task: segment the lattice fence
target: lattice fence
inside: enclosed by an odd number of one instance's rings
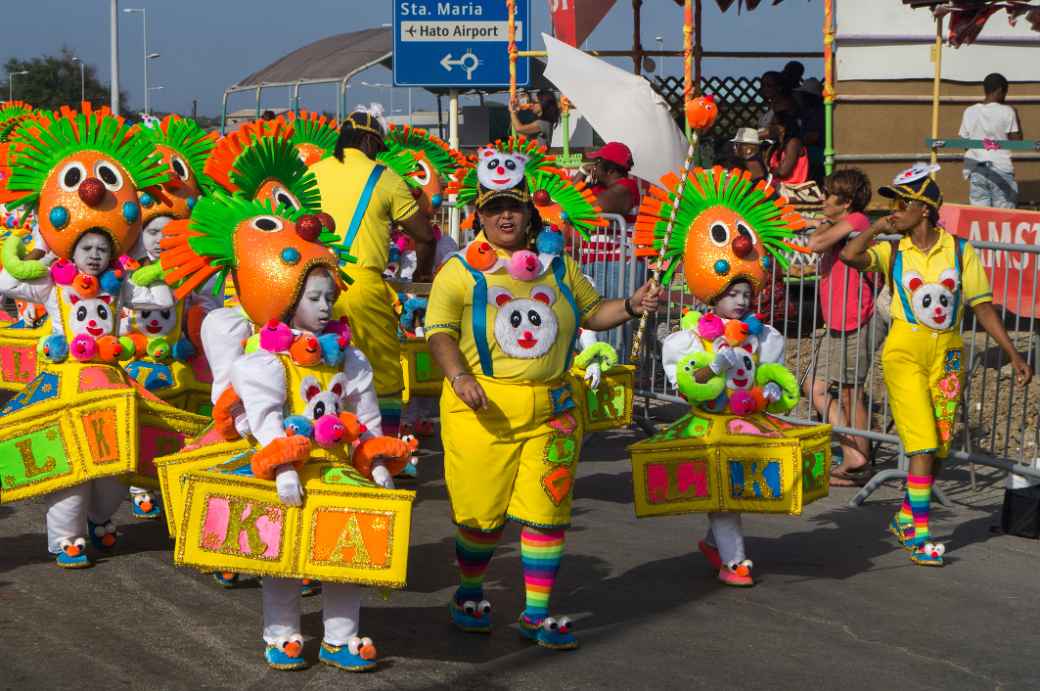
[[[739,127],[755,127],[759,116],[765,111],[766,107],[758,94],[759,77],[711,77],[701,79],[701,93],[713,95],[719,107],[719,117],[706,139],[713,140],[716,151],[722,151],[724,143],[733,137]],[[655,77],[652,82],[652,86],[669,104],[679,126],[683,127],[683,83],[681,78],[669,76],[664,78]]]

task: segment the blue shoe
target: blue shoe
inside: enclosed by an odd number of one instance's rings
[[[944,566],[943,556],[945,552],[945,547],[943,543],[926,542],[922,545],[917,546],[911,553],[910,557],[913,563],[924,566],[936,567],[940,567]]]
[[[492,628],[491,605],[486,599],[479,602],[471,600],[464,601],[460,606],[453,597],[449,604],[449,611],[454,625],[463,632],[489,634]]]
[[[56,556],[56,565],[62,568],[71,569],[82,569],[92,567],[93,563],[86,553],[86,540],[81,537],[73,540],[63,539],[60,544],[61,550]]]
[[[366,672],[371,671],[377,667],[377,651],[371,639],[354,637],[347,645],[339,646],[333,646],[323,641],[320,648],[319,661],[324,664],[351,672]]]
[[[154,520],[159,518],[162,514],[162,509],[160,504],[148,493],[132,495],[131,508],[132,517],[136,519],[147,520]]]
[[[913,539],[913,524],[908,525],[900,523],[895,515],[891,520],[888,526],[888,531],[898,539],[901,546],[909,551],[913,551],[913,547],[909,544]]]
[[[301,582],[301,587],[300,591],[301,597],[311,597],[320,594],[322,590],[321,582],[317,580],[303,579]]]
[[[571,623],[569,617],[562,617],[558,620],[552,617],[547,617],[537,624],[530,621],[522,614],[519,620],[520,632],[524,637],[536,642],[539,646],[555,650],[570,650],[578,648],[578,641],[571,632]]]
[[[88,520],[88,532],[92,546],[96,549],[104,551],[112,550],[117,545],[117,533],[116,528],[113,522],[109,521],[103,524],[96,524]]]
[[[215,581],[222,587],[226,589],[232,589],[237,587],[240,581],[239,574],[232,572],[215,572],[212,574]]]
[[[284,671],[293,671],[305,669],[308,665],[302,655],[303,651],[303,644],[302,637],[297,634],[284,641],[280,641],[277,645],[267,645],[264,654],[267,664],[273,669]]]
[[[395,477],[395,479],[414,480],[418,478],[417,464],[414,462],[409,462]]]

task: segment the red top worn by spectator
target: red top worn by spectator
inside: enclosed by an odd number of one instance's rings
[[[844,242],[840,242],[832,247],[821,257],[820,274],[820,300],[822,317],[829,328],[836,331],[854,331],[868,324],[874,311],[874,274],[862,273],[849,267],[838,258]],[[864,232],[870,228],[870,220],[864,213],[854,212],[845,217],[855,232]]]
[[[627,220],[635,220],[629,217],[634,209],[638,206],[640,197],[636,181],[629,176],[629,171],[633,165],[633,161],[630,149],[621,142],[609,142],[599,149],[587,155],[594,165],[588,180],[590,190],[597,196],[597,201],[605,213],[613,213],[625,216]]]

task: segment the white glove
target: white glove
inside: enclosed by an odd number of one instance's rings
[[[779,400],[782,398],[783,392],[780,386],[774,382],[768,382],[763,388],[763,396],[765,400],[771,403]]]
[[[585,371],[584,379],[592,389],[596,389],[599,387],[601,380],[601,368],[598,362],[593,362],[588,365]]]
[[[58,260],[58,256],[52,252],[48,250],[46,254],[39,260],[46,266],[50,266]]]
[[[735,349],[731,348],[726,348],[716,352],[714,359],[708,366],[714,374],[718,375],[740,366],[742,359]]]
[[[303,490],[298,473],[291,464],[281,465],[277,470],[275,481],[277,493],[279,498],[285,505],[297,507],[302,506],[303,500]]]
[[[388,470],[380,461],[373,464],[372,475],[374,482],[380,487],[386,489],[395,489],[393,479]]]

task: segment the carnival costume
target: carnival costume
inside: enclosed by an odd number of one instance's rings
[[[229,394],[240,400],[249,429],[249,449],[203,470],[192,470],[180,476],[182,505],[170,508],[179,512],[175,562],[205,570],[224,569],[263,575],[265,659],[275,669],[303,668],[298,580],[319,577],[323,582],[325,634],[320,653],[321,662],[358,672],[375,667],[375,650],[370,640],[356,635],[361,593],[356,583],[402,587],[406,566],[411,492],[394,492],[390,474],[406,462],[413,448],[405,441],[382,437],[372,369],[363,354],[349,345],[348,336],[334,322],[325,333],[315,334],[288,327],[310,272],[323,269],[342,287],[338,262],[328,243],[337,237],[315,216],[272,204],[218,193],[200,200],[190,220],[170,223],[161,260],[179,297],[216,275],[218,286],[230,272],[242,307],[257,331],[231,366]],[[166,473],[177,469],[174,459],[163,465]],[[228,436],[235,436],[234,425],[222,425]]]
[[[750,313],[739,319],[723,319],[710,308],[704,312],[690,312],[683,317],[680,329],[666,338],[662,346],[665,375],[692,407],[689,413],[663,431],[631,447],[636,511],[639,517],[703,511],[709,512],[709,532],[700,547],[723,583],[741,586],[752,586],[751,566],[745,552],[739,512],[800,513],[805,504],[827,495],[830,454],[830,426],[794,426],[774,416],[791,410],[800,399],[797,379],[783,366],[784,340],[779,332]],[[667,286],[682,265],[688,288],[701,303],[711,306],[735,284],[743,281],[751,287],[752,299],[768,281],[774,261],[784,264],[785,242],[802,222],[792,207],[763,183],[753,185],[747,172],[697,169],[688,173],[685,181],[671,174],[641,204],[635,235],[638,255],[659,257],[667,266],[661,282]],[[696,373],[706,367],[712,372],[707,382],[697,382]]]
[[[969,242],[937,227],[938,239],[926,253],[917,248],[908,235],[897,241],[879,242],[868,249],[870,264],[866,270],[886,274],[892,290],[892,325],[882,350],[882,367],[894,423],[907,457],[932,453],[938,461],[949,456],[964,382],[962,324],[965,310],[993,300],[990,284],[976,251]],[[931,541],[928,521],[933,475],[909,475],[902,507],[890,523],[890,531],[899,538],[917,564],[942,566],[945,546]],[[891,185],[878,190],[883,197],[918,201],[937,212],[943,199],[939,187],[930,177],[938,168],[920,164],[898,175]]]
[[[118,336],[119,307],[154,309],[172,308],[174,298],[159,276],[129,275],[137,264],[126,255],[142,231],[138,189],[152,189],[166,181],[166,173],[149,143],[130,132],[121,119],[85,104],[81,113],[67,109],[24,122],[12,134],[11,174],[0,191],[0,202],[38,206],[40,237],[50,254],[42,260],[25,259],[19,237],[6,240],[7,261],[0,276],[0,293],[45,305],[51,324],[51,334],[40,342],[40,356],[46,360],[39,375],[0,412],[0,500],[7,501],[48,494],[48,547],[62,567],[79,568],[91,565],[83,537],[87,529],[95,547],[109,549],[116,543],[116,530],[110,519],[126,492],[115,476],[150,472],[152,458],[181,446],[185,436],[199,432],[205,420],[170,407],[129,379],[117,362],[134,345]],[[71,261],[78,242],[89,233],[104,235],[110,243],[111,265],[94,273],[84,273]]]
[[[579,326],[600,307],[602,299],[581,274],[575,262],[563,253],[562,234],[546,229],[538,236],[536,247],[510,253],[495,249],[481,234],[443,265],[434,282],[424,328],[428,338],[442,333],[456,340],[466,363],[490,401],[485,410],[473,411],[449,385],[443,387],[440,409],[446,481],[457,531],[456,548],[462,582],[448,606],[455,625],[465,631],[490,632],[492,612],[483,592],[484,575],[507,519],[522,524],[521,545],[527,604],[520,618],[520,632],[545,647],[566,649],[578,646],[567,620],[548,616],[548,601],[562,554],[565,529],[570,525],[573,485],[583,437],[583,419],[574,402],[569,372]],[[531,198],[524,178],[525,155],[499,151],[489,146],[479,150],[478,189],[470,196],[478,207],[503,196],[525,205]]]

